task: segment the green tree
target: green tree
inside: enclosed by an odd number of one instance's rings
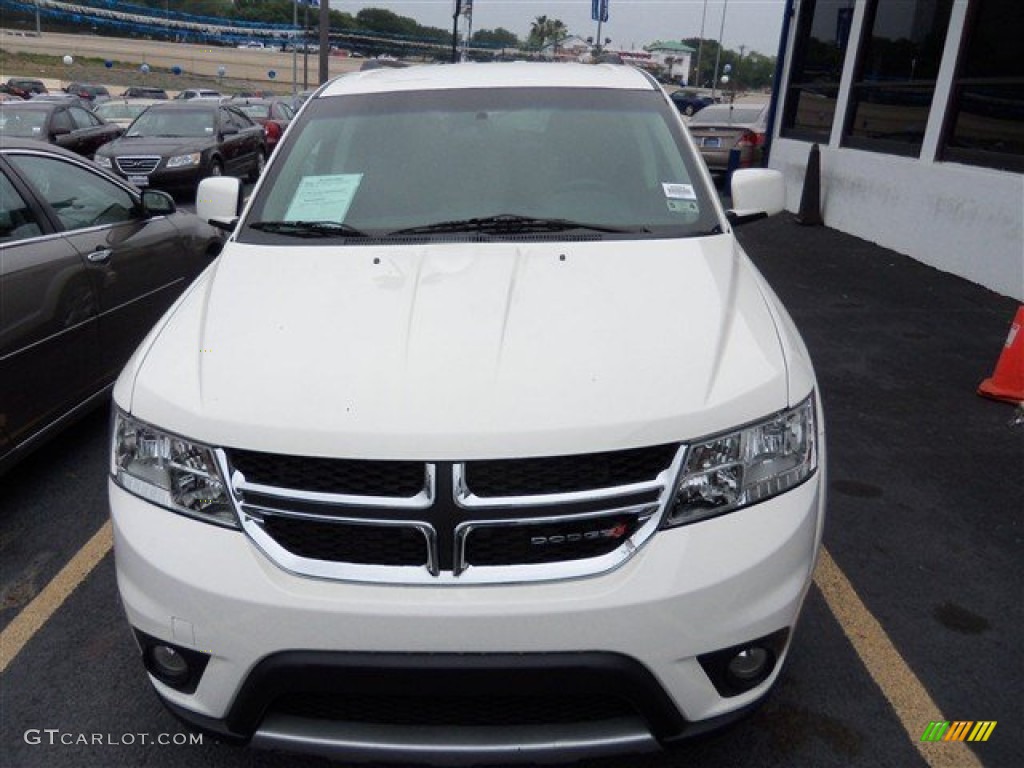
[[[532,22],[527,44],[529,48],[540,50],[549,42],[557,43],[568,35],[568,28],[560,19],[550,19],[545,15],[540,15]]]
[[[481,47],[502,48],[518,48],[520,44],[518,37],[512,32],[503,28],[499,27],[493,30],[488,30],[484,29],[474,32],[472,38],[472,43]]]

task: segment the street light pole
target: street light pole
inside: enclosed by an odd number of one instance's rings
[[[298,16],[297,12],[298,4],[298,0],[293,0],[293,19],[292,42],[292,93],[293,97],[297,95],[297,48]]]
[[[696,69],[694,77],[696,87],[701,88],[701,62],[703,42],[705,31],[705,24],[708,0],[704,0],[698,47]]]

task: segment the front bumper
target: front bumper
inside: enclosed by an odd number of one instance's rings
[[[739,717],[762,700],[777,678],[786,653],[784,648],[770,676],[755,688],[737,695],[721,696],[696,657],[794,627],[810,581],[824,516],[824,455],[817,473],[793,491],[738,512],[657,534],[620,568],[596,577],[555,582],[477,586],[402,586],[331,582],[292,575],[270,562],[243,533],[209,526],[155,507],[110,484],[119,589],[132,626],[152,637],[210,655],[194,694],[182,693],[152,678],[155,687],[173,712],[196,725],[260,745],[317,752],[350,758],[446,762],[567,759],[642,749]],[[560,680],[564,689],[602,678],[589,673],[611,660],[621,667],[610,686],[635,685],[641,718],[600,720],[598,725],[572,729],[561,723],[504,728],[434,729],[421,725],[330,723],[275,714],[264,707],[279,691],[265,678],[266,670],[283,664],[290,672],[281,679],[298,680],[305,668],[319,693],[368,663],[379,681],[381,670],[398,662],[409,674],[396,679],[422,685],[425,658],[452,668],[436,678],[438,696],[464,685],[470,670],[480,665],[494,694],[517,689],[516,678]],[[564,672],[588,658],[600,660],[577,678]]]

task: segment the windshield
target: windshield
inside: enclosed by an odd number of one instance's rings
[[[689,125],[694,126],[704,124],[748,124],[757,122],[764,109],[762,105],[747,107],[727,105],[712,105],[704,108],[691,119]]]
[[[3,108],[0,112],[0,133],[7,136],[30,137],[38,138],[42,133],[47,114],[44,110],[38,109],[14,110]]]
[[[255,119],[268,118],[270,111],[270,106],[267,104],[241,104],[237,107],[248,116]]]
[[[719,222],[698,170],[700,161],[687,152],[675,113],[658,92],[554,88],[504,88],[495,90],[460,89],[334,97],[313,101],[255,199],[241,238],[251,242],[277,242],[285,222],[316,222],[318,237],[332,221],[374,237],[415,233],[427,237],[450,237],[457,232],[486,232],[489,237],[512,237],[525,232],[566,232],[566,222],[583,224],[588,232],[641,233],[645,236],[684,236],[708,232]]]
[[[137,118],[126,135],[130,137],[142,136],[187,137],[212,137],[215,132],[215,113],[211,110],[148,110]]]
[[[107,120],[126,119],[133,119],[147,109],[148,105],[113,103],[108,102],[97,106],[93,111],[99,116]]]

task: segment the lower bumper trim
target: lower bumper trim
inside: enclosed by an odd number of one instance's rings
[[[313,721],[285,715],[269,715],[250,742],[259,748],[294,751],[336,759],[443,765],[472,765],[482,763],[551,763],[587,759],[592,757],[658,751],[660,747],[641,718],[624,718],[582,724],[499,727],[482,726],[445,728]]]

